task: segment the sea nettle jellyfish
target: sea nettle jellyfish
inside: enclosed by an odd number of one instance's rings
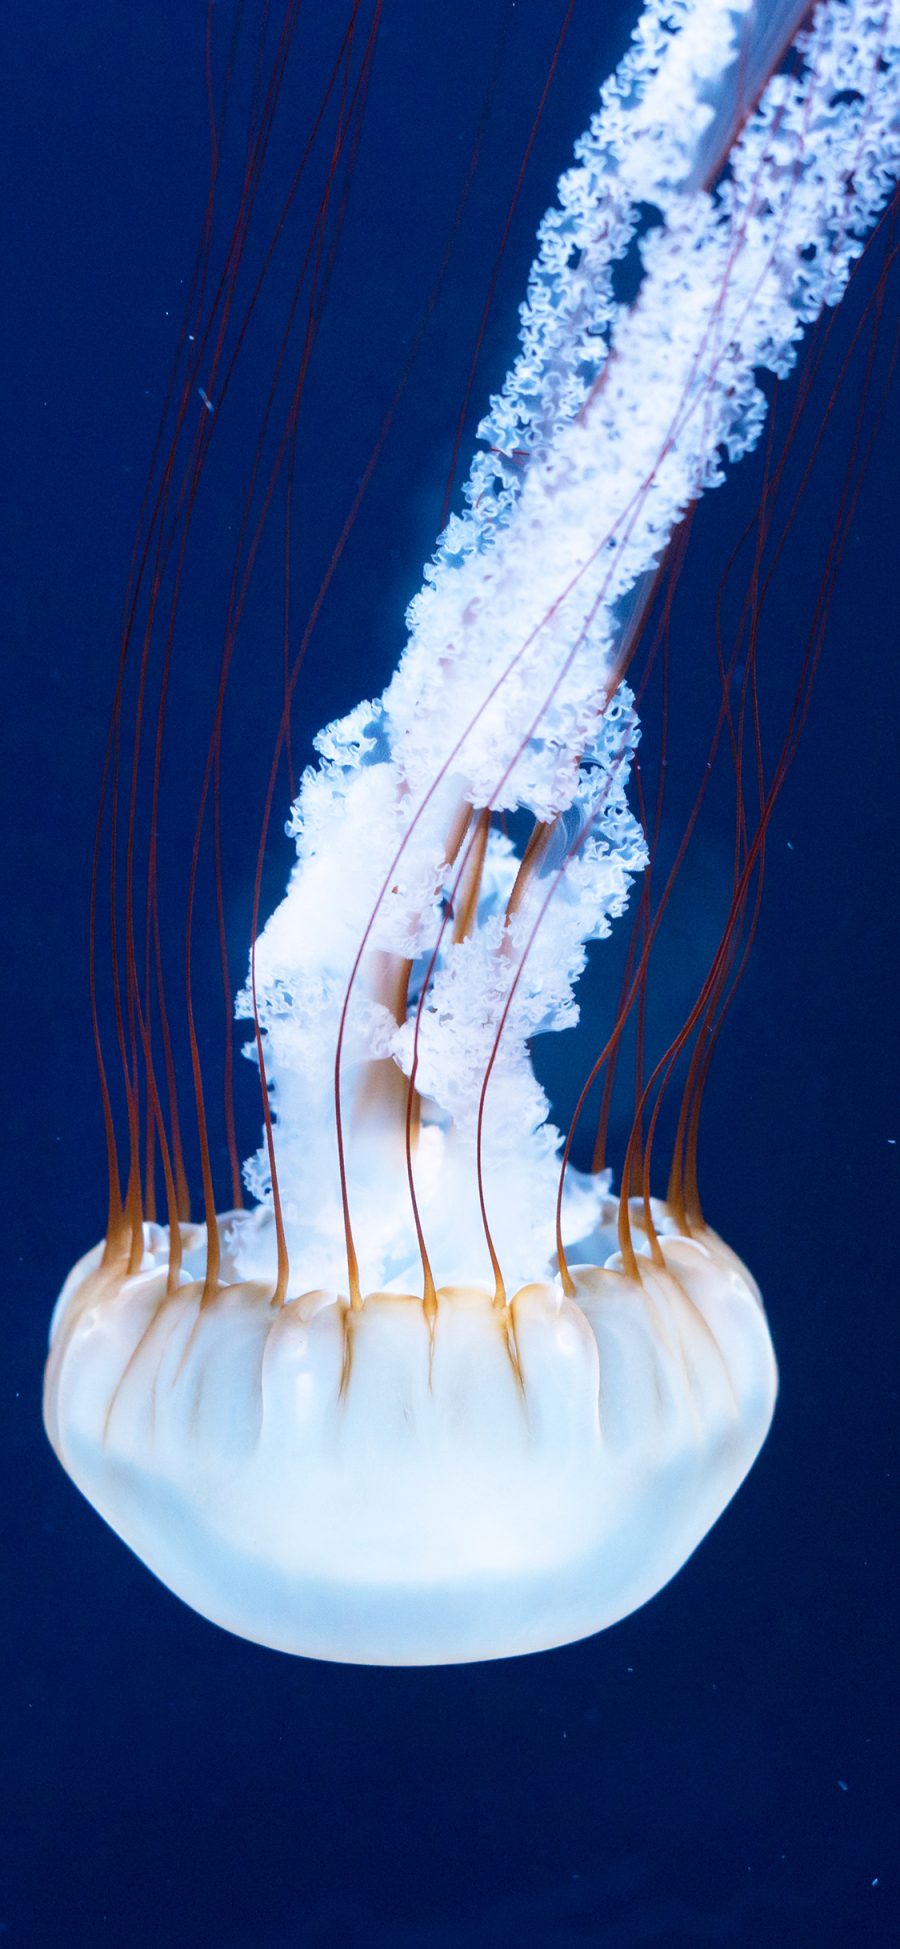
[[[208,1619],[259,1643],[321,1658],[400,1664],[482,1659],[552,1647],[610,1625],[653,1596],[683,1564],[736,1491],[765,1439],[776,1395],[776,1364],[755,1279],[703,1219],[695,1170],[699,1111],[709,1060],[756,925],[767,830],[805,715],[833,583],[864,467],[875,362],[852,368],[861,403],[843,493],[822,544],[821,601],[792,659],[792,696],[775,749],[760,731],[758,631],[769,571],[808,487],[805,467],[784,505],[783,449],[765,429],[776,394],[789,449],[803,420],[827,323],[874,231],[885,260],[859,329],[875,344],[891,261],[900,92],[898,0],[650,0],[540,228],[514,363],[479,428],[480,446],[408,613],[408,642],[386,689],[322,731],[289,813],[297,857],[284,898],[261,928],[266,835],[293,768],[291,703],[329,580],[390,430],[392,406],[352,500],[320,593],[296,626],[291,604],[292,486],[301,403],[360,135],[381,11],[353,9],[292,177],[274,188],[265,173],[296,24],[292,4],[257,50],[239,192],[221,256],[220,161],[242,50],[209,51],[212,179],[179,351],[132,564],[98,826],[91,909],[92,954],[109,907],[111,1019],[93,1008],[111,1174],[107,1236],[69,1275],[54,1313],[44,1404],[49,1439],[76,1485],[155,1574]],[[186,870],[187,1034],[204,1218],[191,1219],[178,1102],[176,992],[166,974],[159,844],[177,610],[210,450],[301,182],[325,145],[323,182],[261,411],[230,589],[221,667]],[[263,533],[275,502],[284,512],[284,668],[256,870],[249,975],[237,1003],[262,1084],[263,1143],[217,1215],[209,1062],[197,1026],[199,883],[211,865],[227,988],[228,911],[221,867],[222,748],[234,647]],[[706,647],[720,699],[696,798],[665,872],[658,855],[665,753],[670,604],[698,502],[766,435],[760,507],[738,547],[745,593]],[[661,1050],[653,1048],[647,999],[658,933],[714,767],[725,757],[734,787],[734,856],[718,932],[685,1019]],[[613,1003],[565,1139],[531,1063],[534,1038],[576,1023],[575,983],[630,904],[631,936]],[[611,1173],[604,1154],[617,1059],[626,1045],[634,1090],[630,1136]],[[678,1086],[666,1201],[651,1195],[658,1119]],[[587,1116],[598,1126],[591,1169],[575,1170],[572,1153]],[[654,728],[655,760],[638,762],[639,714]],[[116,1105],[127,1122],[127,1171],[118,1162]],[[808,327],[813,344],[786,388]]]

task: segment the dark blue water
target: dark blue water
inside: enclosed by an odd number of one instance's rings
[[[105,1529],[63,1476],[40,1431],[40,1380],[49,1310],[64,1271],[103,1228],[104,1168],[87,1008],[85,936],[89,853],[128,557],[208,176],[201,0],[29,2],[2,13],[4,500],[0,602],[4,682],[5,1256],[0,1934],[18,1949],[196,1949],[491,1949],[771,1944],[840,1949],[900,1941],[897,1841],[897,901],[897,396],[866,421],[881,422],[843,563],[809,720],[771,832],[760,933],[708,1087],[701,1159],[709,1217],[749,1260],[766,1293],[783,1381],[775,1427],[752,1477],[692,1562],[646,1610],[598,1639],[541,1657],[452,1671],[361,1671],[290,1660],[229,1638],[183,1608]],[[402,641],[402,614],[436,530],[452,441],[500,234],[564,8],[459,0],[447,8],[389,1],[301,424],[295,541],[299,611],[311,598],[418,330],[490,96],[479,164],[450,265],[379,469],[316,631],[296,704],[295,749],[304,760],[316,725],[382,685]],[[184,591],[177,716],[165,809],[165,897],[179,912],[242,485],[307,203],[245,362]],[[815,411],[820,422],[857,326],[862,348],[834,414],[765,628],[769,749],[788,706],[854,427],[878,265],[868,263],[826,356]],[[508,364],[534,228],[631,14],[577,0],[502,262],[468,420]],[[229,932],[241,974],[252,858],[278,700],[278,535],[254,585],[225,742]],[[673,650],[675,754],[689,804],[709,727],[711,589],[761,490],[760,456],[704,508],[677,613]],[[717,794],[660,977],[662,1002],[682,1011],[712,931],[731,841],[728,791]],[[286,180],[346,18],[336,0],[308,1],[300,16],[272,181]],[[217,967],[201,922],[199,1016],[204,1037],[221,1033]],[[590,1058],[590,1036],[548,1057],[563,1107]],[[253,1077],[246,1067],[238,1103],[245,1149],[257,1141]],[[878,351],[878,401],[898,323],[893,284]],[[290,854],[276,830],[266,880],[274,899]],[[252,63],[239,58],[234,113],[247,111]],[[233,15],[214,7],[217,74]],[[247,5],[249,50],[265,10]]]

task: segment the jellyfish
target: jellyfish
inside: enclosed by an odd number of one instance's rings
[[[45,1428],[62,1465],[90,1502],[155,1575],[204,1617],[256,1643],[309,1657],[379,1664],[456,1663],[550,1649],[613,1625],[663,1589],[725,1509],[764,1443],[776,1401],[777,1367],[757,1282],[703,1216],[695,1164],[700,1106],[710,1056],[752,933],[766,833],[808,700],[808,657],[776,765],[737,806],[735,864],[724,924],[685,1022],[655,1063],[638,1067],[632,1128],[615,1182],[598,1141],[591,1170],[575,1169],[571,1147],[592,1086],[613,1072],[626,1021],[643,1020],[649,961],[665,899],[645,900],[654,840],[638,772],[643,653],[663,579],[699,501],[762,439],[771,380],[789,379],[805,332],[838,301],[892,192],[900,158],[900,13],[895,0],[826,0],[813,12],[788,0],[649,0],[539,231],[514,363],[483,419],[461,506],[450,513],[408,614],[408,638],[388,686],[322,729],[289,811],[296,856],[284,898],[261,919],[266,835],[289,756],[290,708],[309,632],[287,663],[256,871],[249,973],[236,1002],[262,1088],[263,1141],[243,1172],[254,1203],[217,1211],[204,1075],[192,1003],[196,871],[204,825],[219,821],[221,719],[243,588],[235,584],[187,889],[188,1032],[203,1194],[202,1220],[188,1211],[166,990],[160,979],[157,820],[171,637],[157,592],[172,564],[177,582],[202,465],[229,370],[223,349],[273,90],[261,89],[233,263],[213,298],[202,244],[187,314],[207,322],[188,334],[172,453],[188,444],[183,476],[165,458],[135,557],[97,834],[110,827],[114,1020],[127,1128],[127,1176],[120,1176],[105,1029],[94,1011],[110,1172],[108,1232],[68,1276],[54,1311],[45,1386]],[[619,1005],[564,1137],[533,1064],[536,1039],[576,1025],[576,983],[629,908],[638,912]],[[142,899],[135,806],[145,761],[150,643],[163,630]],[[654,1195],[650,1174],[660,1102],[684,1060],[668,1194]],[[727,655],[715,741],[738,748],[754,709],[752,673],[733,708]],[[290,469],[300,385],[275,460]],[[122,669],[136,669],[129,759]],[[103,876],[95,859],[91,938]]]

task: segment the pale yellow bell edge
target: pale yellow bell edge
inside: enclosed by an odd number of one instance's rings
[[[665,1271],[642,1257],[640,1283],[623,1275],[620,1262],[573,1269],[575,1300],[546,1280],[522,1288],[504,1310],[478,1287],[442,1289],[431,1323],[418,1298],[374,1293],[357,1312],[332,1293],[308,1293],[276,1309],[268,1288],[246,1282],[223,1287],[202,1306],[202,1280],[193,1277],[166,1297],[167,1232],[148,1225],[142,1269],[102,1265],[99,1247],[69,1275],[54,1314],[43,1401],[47,1433],[63,1466],[94,1507],[164,1583],[201,1614],[242,1637],[291,1653],[363,1664],[429,1665],[518,1655],[575,1641],[616,1622],[655,1595],[681,1567],[732,1497],[765,1440],[777,1391],[776,1365],[759,1293],[749,1273],[715,1235],[663,1238]],[[202,1266],[205,1233],[195,1226],[186,1234],[187,1268]]]

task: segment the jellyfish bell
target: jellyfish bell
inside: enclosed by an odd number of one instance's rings
[[[664,885],[652,841],[660,821],[636,772],[638,718],[654,656],[653,605],[696,500],[757,442],[766,417],[760,372],[788,376],[803,329],[839,296],[898,167],[900,23],[865,0],[827,0],[767,89],[742,30],[760,11],[737,0],[650,6],[541,230],[517,359],[480,430],[483,446],[409,614],[409,641],[388,688],[321,732],[298,789],[288,748],[290,708],[309,633],[286,666],[254,884],[249,978],[237,1001],[260,1079],[264,1142],[243,1173],[257,1204],[217,1215],[209,1093],[194,1013],[195,901],[204,843],[212,826],[216,924],[229,994],[219,843],[223,713],[244,591],[256,554],[256,487],[265,513],[295,441],[307,346],[265,477],[278,394],[268,398],[235,564],[216,703],[200,788],[187,900],[187,1037],[205,1222],[188,1222],[172,999],[162,972],[157,833],[176,609],[193,508],[232,370],[221,347],[246,337],[236,298],[256,177],[243,186],[222,280],[201,253],[195,289],[211,316],[186,315],[175,427],[145,501],[104,779],[90,910],[94,944],[99,887],[110,887],[114,1020],[127,1134],[127,1177],[120,1178],[107,1033],[93,1008],[111,1180],[107,1238],[70,1273],[54,1312],[45,1388],[45,1426],[62,1465],[92,1504],[161,1580],[203,1615],[254,1642],[305,1655],[387,1665],[464,1661],[541,1650],[603,1629],[648,1600],[677,1572],[729,1502],[766,1438],[778,1379],[761,1297],[750,1272],[705,1221],[696,1182],[697,1125],[709,1061],[754,929],[767,831],[806,707],[816,655],[801,656],[795,702],[769,772],[758,735],[759,574],[721,669],[709,761]],[[691,1008],[661,1053],[647,1051],[648,972],[671,890],[720,746],[735,760],[734,860],[722,924]],[[534,1038],[572,1026],[589,944],[603,944],[641,886],[614,1020],[563,1138],[531,1063]],[[296,863],[284,898],[261,926],[261,864],[283,769],[290,773]],[[615,1198],[600,1141],[625,1032],[633,1034],[634,1097]],[[667,1200],[650,1197],[659,1114],[677,1075],[682,1090]],[[605,1094],[591,1171],[573,1169],[572,1146],[589,1090],[601,1075]],[[763,17],[771,65],[805,9],[784,3]],[[643,263],[636,297],[618,301],[613,268],[633,244]],[[775,467],[760,496],[760,548],[770,524]],[[126,670],[132,672],[133,757],[127,765]],[[149,761],[141,744],[156,688],[156,732]],[[198,431],[186,423],[195,390],[204,402]],[[162,1180],[167,1223],[156,1222],[154,1181]]]
[[[676,1573],[730,1500],[765,1439],[775,1401],[776,1367],[760,1298],[751,1276],[712,1234],[686,1238],[661,1218],[661,1253],[630,1277],[616,1251],[602,1264],[570,1267],[571,1297],[557,1279],[536,1279],[499,1307],[489,1286],[442,1287],[429,1314],[419,1293],[369,1293],[357,1309],[336,1292],[310,1292],[273,1306],[271,1284],[231,1281],[225,1251],[222,1282],[211,1295],[185,1264],[179,1285],[169,1288],[166,1230],[148,1225],[139,1269],[92,1254],[69,1277],[54,1315],[47,1375],[47,1429],[60,1460],[85,1496],[159,1578],[201,1614],[239,1635],[286,1652],[363,1663],[410,1665],[487,1659],[550,1648],[601,1630],[647,1601]],[[203,1251],[196,1227],[185,1241],[188,1259]]]

